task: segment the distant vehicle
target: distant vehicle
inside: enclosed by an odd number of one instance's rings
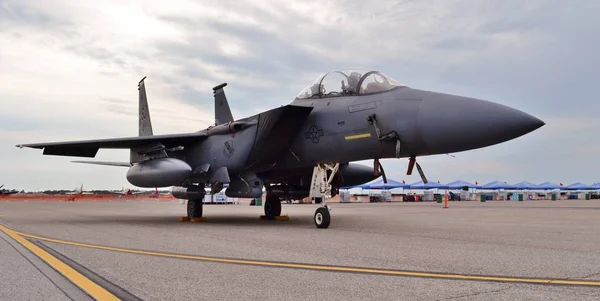
[[[238,204],[240,199],[236,198],[228,197],[225,195],[221,193],[217,193],[212,195],[208,194],[204,196],[203,203],[206,204]]]
[[[215,196],[214,194],[214,199],[216,203],[221,203],[226,204],[227,202],[227,197],[224,195],[220,194],[216,194]]]

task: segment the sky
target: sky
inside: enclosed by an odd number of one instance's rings
[[[531,133],[495,146],[448,155],[424,157],[418,159],[429,180],[445,183],[460,179],[481,184],[496,180],[512,183],[523,181],[564,183],[583,182],[589,184],[600,181],[599,101],[596,82],[600,77],[599,1],[518,0],[494,1],[463,0],[445,1],[387,1],[328,0],[196,1],[187,0],[153,1],[0,0],[0,183],[9,188],[30,190],[75,188],[83,184],[85,189],[119,189],[132,186],[125,180],[126,168],[71,163],[74,157],[43,156],[40,150],[15,148],[15,144],[133,136],[137,136],[137,82],[145,76],[154,134],[194,132],[214,123],[212,87],[227,81],[226,91],[235,119],[242,118],[289,103],[313,78],[333,70],[356,67],[380,71],[410,87],[483,99],[510,106],[542,119],[547,125]],[[382,160],[388,178],[411,183],[420,180],[418,173],[406,176],[408,159]],[[96,160],[127,161],[129,157],[127,150],[99,150]]]

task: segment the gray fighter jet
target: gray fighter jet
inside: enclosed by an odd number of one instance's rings
[[[130,149],[130,162],[73,161],[75,162],[128,167],[126,178],[132,185],[149,188],[173,186],[172,193],[176,198],[188,199],[187,217],[191,219],[202,217],[202,202],[207,184],[212,188],[211,192],[218,192],[227,184],[226,195],[230,197],[257,198],[262,196],[264,186],[266,193],[264,209],[266,219],[280,216],[282,199],[310,197],[321,206],[314,213],[314,223],[319,228],[328,228],[331,218],[327,199],[336,195],[340,187],[362,184],[385,174],[379,160],[385,158],[409,158],[407,174],[411,174],[415,165],[424,183],[428,181],[415,158],[422,156],[459,152],[493,145],[519,137],[543,126],[544,122],[521,111],[492,102],[471,98],[415,89],[402,84],[378,71],[342,70],[329,73],[314,79],[290,104],[234,121],[223,89],[226,83],[213,87],[215,104],[215,124],[198,132],[164,135],[153,135],[144,82],[145,76],[139,83],[139,136],[133,137],[83,141],[25,144],[16,146],[43,149],[44,155],[95,157],[99,149]],[[374,159],[373,167],[349,162]]]

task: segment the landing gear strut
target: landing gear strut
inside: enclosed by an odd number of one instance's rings
[[[335,175],[339,168],[339,163],[322,163],[314,167],[309,196],[314,199],[316,204],[323,204],[323,206],[317,209],[314,216],[314,221],[317,228],[329,228],[331,217],[330,213],[331,209],[327,204],[328,199],[334,196],[332,193],[332,187],[331,183]]]

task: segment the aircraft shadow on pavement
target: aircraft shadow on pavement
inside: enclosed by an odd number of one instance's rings
[[[123,225],[154,226],[159,225],[164,226],[168,225],[179,226],[196,226],[201,227],[202,225],[211,226],[238,226],[240,225],[266,227],[300,227],[313,226],[313,220],[309,217],[296,218],[292,217],[288,221],[266,220],[262,220],[257,216],[206,216],[204,221],[193,223],[179,221],[180,216],[141,216],[87,215],[65,219],[48,219],[44,222],[49,223],[76,225]]]

